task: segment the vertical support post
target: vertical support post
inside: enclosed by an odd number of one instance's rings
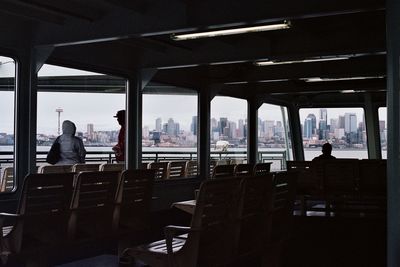
[[[397,0],[387,0],[386,3],[387,61],[387,99],[388,129],[387,174],[387,206],[387,266],[400,266],[400,235],[400,180],[400,76],[399,72],[400,56],[400,2]]]
[[[37,79],[36,58],[34,49],[28,49],[28,53],[20,55],[18,63],[16,94],[15,115],[15,167],[15,178],[17,176],[18,186],[22,186],[23,178],[29,173],[34,173],[36,170],[36,148],[37,96]]]
[[[198,144],[199,142],[198,149],[199,168],[200,178],[204,179],[208,178],[209,174],[210,162],[210,118],[211,96],[210,92],[207,88],[203,88],[203,89],[199,91],[198,104],[198,116],[199,120],[198,135]]]
[[[141,162],[142,142],[142,83],[141,74],[138,70],[133,76],[128,79],[126,89],[126,117],[125,154],[125,165],[126,169],[135,169],[139,168]]]
[[[299,113],[297,109],[294,105],[290,105],[289,107],[288,105],[288,115],[290,123],[289,127],[291,127],[292,144],[292,148],[294,152],[294,160],[295,160],[299,161],[304,160],[303,147],[302,138],[301,125]]]
[[[249,99],[248,102],[247,122],[248,126],[247,137],[247,141],[248,145],[247,150],[248,160],[247,158],[248,163],[252,164],[256,164],[257,163],[259,159],[257,158],[258,146],[258,109],[260,105],[259,104],[255,96]]]
[[[368,153],[368,158],[373,159],[377,159],[381,158],[380,139],[379,125],[378,124],[379,120],[378,113],[375,107],[373,106],[371,96],[368,92],[365,96],[365,125],[368,137],[367,141]]]

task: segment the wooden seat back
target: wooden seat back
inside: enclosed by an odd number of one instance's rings
[[[164,179],[168,179],[169,177],[169,167],[170,163],[168,162],[151,162],[148,168],[156,171],[155,179],[157,180]]]
[[[14,186],[14,172],[13,167],[6,167],[5,169],[4,167],[3,175],[0,186],[0,192],[10,192],[13,190]]]
[[[231,164],[231,160],[229,159],[221,159],[219,160],[218,160],[216,164],[217,166],[220,165],[229,165]]]
[[[359,162],[359,191],[362,196],[385,196],[386,194],[387,179],[386,160],[368,160],[364,159]]]
[[[289,235],[292,223],[293,215],[294,202],[296,193],[297,173],[289,171],[287,172],[280,172],[275,174],[273,185],[274,195],[272,215],[271,238],[273,242],[279,242],[286,239]]]
[[[233,177],[235,174],[235,166],[237,165],[216,165],[213,171],[212,178],[230,177]]]
[[[38,173],[68,173],[72,172],[72,166],[74,165],[43,165],[38,168]]]
[[[189,162],[188,160],[187,167],[187,177],[194,177],[198,175],[198,162],[195,160],[190,160]]]
[[[122,172],[125,168],[125,164],[123,163],[104,163],[99,166],[99,171],[118,171]]]
[[[321,181],[317,180],[318,176],[314,175],[313,166],[313,161],[287,161],[287,171],[293,171],[298,172],[297,186],[296,190],[298,195],[314,195],[320,193],[321,185]]]
[[[3,244],[7,243],[9,245],[2,246],[1,251],[5,255],[8,253],[19,253],[22,249],[27,250],[38,249],[46,245],[50,247],[64,243],[67,238],[67,225],[72,191],[73,173],[60,173],[58,174],[30,174],[25,177],[19,202],[17,212],[19,215],[10,233],[1,240]]]
[[[78,173],[84,171],[89,171],[94,172],[99,170],[99,168],[100,164],[92,163],[88,164],[84,163],[77,163],[79,164],[74,164],[72,168],[72,172]]]
[[[191,227],[194,231],[189,233],[187,240],[180,253],[185,253],[183,260],[190,260],[198,264],[195,266],[217,266],[225,264],[231,260],[234,252],[235,228],[235,219],[238,208],[238,199],[240,188],[240,179],[232,178],[224,178],[215,180],[207,180],[201,184],[196,204],[195,212],[192,218]],[[190,267],[195,265],[186,265]]]
[[[143,163],[139,164],[139,169],[148,169],[149,167],[149,163],[145,162],[141,162]]]
[[[253,164],[237,164],[235,168],[235,176],[251,176],[253,174],[254,166]]]
[[[323,170],[323,188],[325,195],[329,196],[350,195],[355,195],[357,188],[357,182],[359,175],[359,160],[355,159],[336,159],[332,160],[318,160],[313,162],[322,166],[320,166]]]
[[[70,238],[78,239],[95,238],[101,238],[110,235],[112,232],[112,227],[115,197],[120,177],[121,177],[120,172],[101,172],[97,171],[91,172],[87,171],[78,173],[76,181],[76,185],[74,189],[71,206],[72,212],[70,219]]]
[[[269,241],[270,229],[271,225],[270,221],[272,208],[273,192],[273,182],[274,176],[271,172],[263,176],[254,176],[242,178],[241,187],[241,191],[240,195],[238,220],[240,224],[238,237],[236,253],[236,256],[243,258],[251,256],[252,257],[260,253],[263,244]]]
[[[169,178],[182,178],[187,177],[187,168],[188,162],[186,161],[171,161],[169,167]]]
[[[217,162],[219,161],[215,160],[210,160],[209,171],[210,169],[209,177],[212,177],[213,175],[214,169],[217,165]]]
[[[270,162],[266,163],[256,163],[254,167],[253,175],[265,175],[265,174],[270,172],[270,167],[272,163]]]
[[[245,161],[242,159],[231,159],[229,164],[245,164],[243,162]]]
[[[137,231],[146,228],[148,225],[148,217],[150,213],[153,187],[156,171],[154,170],[147,169],[145,170],[125,170],[122,174],[121,178],[119,182],[115,201],[117,205],[114,214],[114,230],[118,229],[122,232],[129,231]]]

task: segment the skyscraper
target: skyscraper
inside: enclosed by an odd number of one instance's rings
[[[197,135],[197,116],[193,116],[192,119],[191,128],[191,132],[194,134],[192,135]]]
[[[94,125],[92,124],[87,124],[87,138],[90,140],[94,140]]]
[[[312,119],[311,117],[307,117],[305,120],[304,125],[304,131],[303,136],[308,139],[310,139],[312,136],[313,132]]]
[[[175,125],[175,123],[173,119],[171,117],[168,121],[167,126],[167,131],[168,135],[172,136],[175,135],[176,130]]]
[[[219,123],[220,134],[224,134],[224,131],[225,127],[229,126],[228,125],[228,119],[223,117],[221,117]]]
[[[155,127],[156,125],[155,129],[156,131],[161,132],[162,128],[162,120],[161,118],[157,118],[156,120]]]
[[[320,120],[325,120],[323,121],[327,122],[327,109],[325,108],[321,108],[320,111]]]
[[[244,121],[243,119],[239,119],[238,124],[238,137],[240,138],[244,137]]]
[[[355,113],[345,113],[345,117],[344,115],[345,121],[345,133],[356,133],[357,131],[357,118]]]
[[[311,126],[311,135],[314,134],[316,134],[316,116],[313,114],[308,114],[307,118],[311,119],[310,120]]]

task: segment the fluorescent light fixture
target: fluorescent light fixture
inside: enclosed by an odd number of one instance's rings
[[[357,91],[353,90],[349,89],[351,90],[345,90],[339,91],[342,93],[354,93]]]
[[[234,85],[243,84],[247,84],[250,82],[244,81],[238,81],[236,82],[228,82],[223,84],[228,85]]]
[[[312,58],[300,60],[286,61],[278,61],[274,60],[264,61],[260,61],[253,63],[257,66],[261,66],[280,65],[287,64],[306,63],[315,62],[328,61],[345,60],[350,58],[346,56],[338,56],[336,57],[328,57]]]
[[[219,30],[203,32],[183,34],[172,34],[170,38],[177,41],[184,40],[188,40],[192,39],[205,38],[221,36],[233,35],[249,33],[267,31],[285,29],[287,29],[291,27],[290,21],[286,21],[276,24],[254,26],[238,28]]]
[[[318,82],[335,81],[341,81],[354,80],[358,80],[375,79],[383,78],[386,76],[368,76],[364,77],[352,77],[334,78],[319,78],[321,77],[308,78],[300,79],[308,82]]]

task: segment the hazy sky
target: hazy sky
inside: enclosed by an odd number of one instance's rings
[[[57,134],[57,108],[62,108],[61,121],[68,119],[75,123],[78,131],[86,132],[88,122],[94,124],[94,130],[118,130],[120,127],[113,115],[119,110],[125,108],[125,95],[121,94],[77,93],[60,93],[38,92],[38,133],[51,134]],[[165,124],[170,117],[180,124],[180,128],[184,130],[190,130],[190,125],[192,121],[192,116],[197,115],[197,95],[158,95],[152,94],[143,96],[143,126],[148,126],[150,130],[155,128],[155,120],[160,117]],[[226,117],[231,121],[238,123],[238,119],[247,119],[247,101],[235,98],[216,96],[211,103],[211,118],[219,119],[221,117]],[[11,133],[13,128],[14,93],[1,91],[0,96],[0,132]],[[93,75],[101,75],[101,74],[48,65],[44,65],[38,76]],[[258,117],[262,120],[282,121],[282,114],[279,106],[265,104],[260,107]],[[356,113],[358,122],[362,120],[363,112],[361,108],[336,108],[328,110],[328,125],[331,118],[337,118],[347,112]],[[13,77],[15,73],[15,67],[12,59],[0,56],[0,77]],[[309,113],[314,113],[319,119],[319,109],[301,109],[300,118],[302,124]],[[380,118],[386,120],[386,112],[383,108],[379,111]]]

